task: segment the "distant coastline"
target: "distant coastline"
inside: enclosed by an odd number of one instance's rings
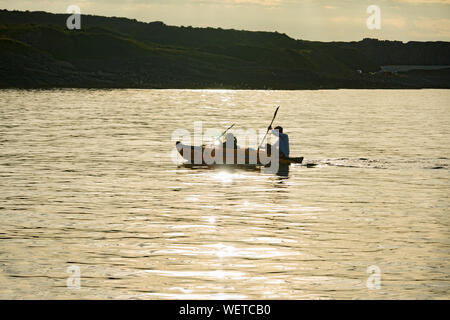
[[[66,24],[67,14],[0,10],[0,88],[143,88],[166,89],[275,89],[291,90],[302,89],[385,89],[450,88],[450,43],[441,41],[431,42],[418,42],[382,41],[374,39],[366,39],[356,42],[322,42],[297,40],[276,32],[256,32],[218,29],[168,26],[161,22],[144,23],[124,18],[82,15],[82,30],[68,30]]]

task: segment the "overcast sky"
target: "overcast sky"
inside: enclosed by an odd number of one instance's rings
[[[418,40],[439,40],[450,41],[450,0],[286,0],[0,0],[0,8],[5,9],[30,10],[39,10],[57,13],[64,13],[69,5],[79,5],[82,13],[99,15],[128,17],[147,22],[154,21],[162,21],[166,24],[203,27],[207,26],[251,30],[277,31],[298,39],[329,41],[340,40],[360,40],[366,37],[403,41]],[[381,30],[369,30],[366,25],[366,21],[370,14],[366,13],[367,7],[373,4],[381,8]]]

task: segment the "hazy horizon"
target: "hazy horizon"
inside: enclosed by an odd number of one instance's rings
[[[318,41],[358,41],[364,38],[375,38],[383,40],[414,41],[450,41],[450,0],[380,0],[376,2],[369,1],[344,0],[337,3],[336,1],[312,0],[295,1],[289,0],[214,0],[209,2],[202,0],[165,0],[146,1],[142,0],[108,1],[100,0],[95,2],[88,0],[79,1],[71,3],[60,0],[35,1],[23,0],[9,1],[2,1],[1,8],[11,10],[47,11],[45,12],[64,14],[69,5],[79,5],[82,14],[123,17],[144,22],[161,21],[168,25],[179,26],[206,27],[255,31],[264,31],[286,33],[290,38]],[[381,29],[368,30],[366,20],[371,14],[366,12],[368,5],[377,5],[381,10]]]

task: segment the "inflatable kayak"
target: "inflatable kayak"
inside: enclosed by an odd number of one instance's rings
[[[254,149],[248,148],[225,149],[203,146],[191,146],[183,144],[177,140],[176,147],[178,152],[189,164],[213,166],[226,164],[227,165],[239,165],[262,166],[270,166],[272,161],[278,158],[279,165],[301,164],[303,160],[303,157],[271,157],[270,152],[268,154],[264,148],[258,152]]]

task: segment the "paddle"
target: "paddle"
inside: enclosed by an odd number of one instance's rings
[[[269,129],[272,125],[274,121],[277,114],[278,110],[280,106],[278,106],[275,112],[272,120],[267,130],[265,135],[264,135],[263,139],[260,144],[258,148],[258,150],[260,149],[270,129]]]
[[[233,124],[225,130],[220,136],[215,139],[213,143],[218,140],[224,135],[225,135],[225,133],[231,129],[235,124]]]

